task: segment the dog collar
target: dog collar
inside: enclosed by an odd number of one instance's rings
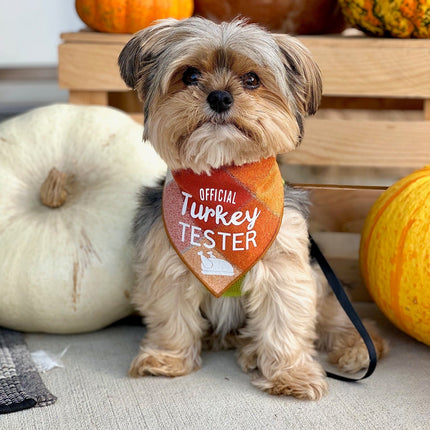
[[[266,252],[274,240],[280,228],[283,210],[283,181],[274,156],[260,161],[239,166],[229,166],[211,170],[209,174],[205,173],[197,174],[190,169],[168,172],[163,193],[162,206],[164,224],[169,240],[181,259],[214,296],[219,297],[242,278],[246,273]]]

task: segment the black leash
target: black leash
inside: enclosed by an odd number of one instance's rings
[[[373,342],[371,338],[352,305],[344,290],[342,285],[317,245],[311,236],[309,236],[311,245],[311,257],[315,258],[321,268],[340,304],[361,336],[367,348],[369,356],[369,366],[364,376],[355,379],[329,372],[326,372],[327,376],[339,380],[347,382],[354,382],[362,380],[370,376],[375,370],[377,362],[377,354]]]

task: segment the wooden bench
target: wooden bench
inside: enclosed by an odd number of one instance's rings
[[[365,300],[369,298],[360,278],[358,259],[360,232],[365,218],[371,206],[383,190],[401,177],[418,168],[430,163],[430,40],[411,40],[379,39],[360,36],[352,37],[338,36],[308,36],[299,38],[312,52],[322,70],[324,93],[321,109],[315,117],[308,119],[305,125],[305,137],[300,149],[278,157],[284,179],[309,189],[312,201],[311,230],[344,284],[351,286],[354,300]],[[120,51],[131,36],[87,32],[62,34],[63,43],[59,47],[59,84],[70,91],[70,103],[95,104],[116,106],[128,112],[138,121],[142,122],[141,105],[132,92],[128,91],[119,75],[117,60]]]

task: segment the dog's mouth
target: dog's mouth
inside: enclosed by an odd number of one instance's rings
[[[191,168],[197,173],[225,165],[229,165],[233,163],[240,164],[258,160],[261,156],[261,145],[259,140],[259,136],[254,134],[252,129],[241,123],[240,119],[237,121],[232,118],[228,119],[213,121],[201,119],[192,129],[184,130],[183,134],[177,138],[175,143],[178,163],[182,168]]]
[[[185,130],[176,140],[176,145],[180,151],[186,151],[190,143],[193,142],[193,145],[199,141],[203,143],[210,141],[217,146],[222,143],[224,145],[231,146],[231,149],[236,148],[238,149],[238,145],[242,146],[251,144],[253,142],[255,143],[258,139],[251,130],[244,126],[239,122],[230,117],[231,118],[219,118],[215,119],[211,118],[207,119],[201,119],[193,128]]]
[[[199,129],[204,126],[208,126],[212,128],[214,133],[216,133],[217,129],[224,128],[233,128],[238,131],[244,136],[249,139],[253,139],[253,135],[250,130],[242,126],[236,121],[229,117],[216,116],[218,117],[213,117],[207,120],[199,121],[194,130],[195,131]]]

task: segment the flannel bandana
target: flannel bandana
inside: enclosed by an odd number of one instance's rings
[[[234,284],[242,278],[246,273],[266,252],[274,240],[280,228],[283,210],[283,181],[274,156],[260,161],[239,166],[229,166],[211,170],[210,174],[194,174],[191,169],[168,172],[163,193],[163,218],[167,234],[174,248],[182,260],[215,297],[219,297]]]

